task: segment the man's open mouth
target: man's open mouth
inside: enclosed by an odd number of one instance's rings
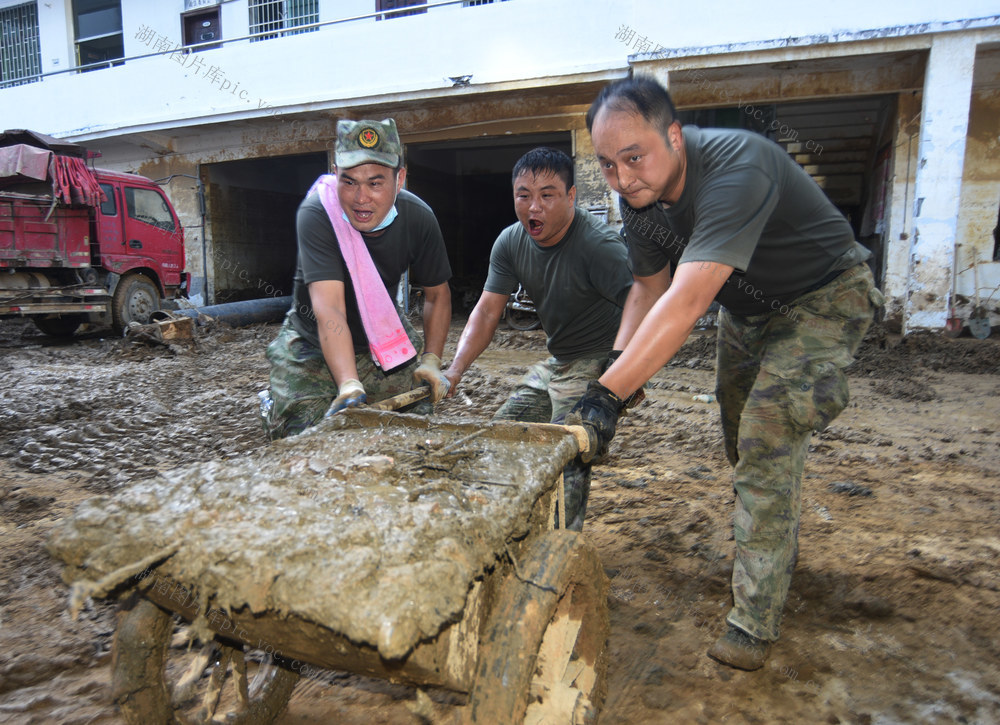
[[[365,222],[370,221],[373,216],[374,212],[369,210],[364,210],[354,209],[353,212],[356,218],[360,222]]]
[[[535,219],[529,219],[528,223],[529,227],[529,232],[533,233],[538,233],[544,227],[543,222]]]

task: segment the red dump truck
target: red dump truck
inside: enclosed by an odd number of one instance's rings
[[[0,133],[0,319],[29,316],[43,333],[60,336],[71,335],[85,322],[112,326],[119,334],[132,322],[146,323],[164,301],[186,294],[183,228],[167,196],[155,183],[141,176],[91,168],[86,161],[86,149],[31,131],[11,130]]]

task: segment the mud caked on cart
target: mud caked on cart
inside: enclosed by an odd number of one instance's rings
[[[558,428],[514,423],[473,424],[370,410],[350,410],[300,435],[275,443],[252,458],[221,460],[179,468],[84,503],[51,538],[49,550],[66,564],[64,577],[72,586],[73,606],[83,606],[88,596],[115,596],[122,602],[112,656],[114,699],[130,723],[205,722],[267,723],[281,716],[300,678],[314,677],[320,667],[465,694],[448,717],[472,723],[595,723],[604,695],[608,628],[607,579],[595,550],[580,533],[557,529],[562,469],[579,452],[579,440]]]

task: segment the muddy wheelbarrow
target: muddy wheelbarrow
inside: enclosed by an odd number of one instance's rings
[[[90,596],[117,596],[122,602],[112,655],[114,698],[129,723],[206,722],[269,723],[281,715],[298,683],[333,669],[418,686],[418,703],[433,707],[422,688],[442,688],[459,693],[454,720],[469,723],[595,723],[605,694],[608,582],[595,549],[580,533],[559,529],[563,468],[587,443],[560,426],[509,423],[473,424],[372,410],[351,410],[333,417],[302,434],[274,444],[253,459],[219,461],[176,469],[113,496],[87,500],[50,539],[49,551],[67,564],[63,576],[71,585],[71,608],[80,608]]]

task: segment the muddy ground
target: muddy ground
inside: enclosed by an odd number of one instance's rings
[[[851,376],[851,406],[812,444],[804,485],[799,557],[779,641],[765,669],[751,674],[722,667],[705,657],[729,606],[733,497],[714,405],[694,399],[713,389],[712,336],[700,334],[652,381],[645,404],[623,422],[606,465],[596,471],[585,533],[596,544],[611,582],[610,671],[602,723],[998,723],[1000,714],[1000,341],[920,335],[901,340],[879,329],[870,334]],[[23,322],[0,322],[0,619],[0,723],[119,723],[108,689],[115,603],[97,600],[74,622],[67,613],[67,588],[43,544],[58,521],[88,496],[118,491],[175,465],[246,455],[267,445],[256,422],[257,391],[266,385],[265,349],[277,326],[199,328],[195,342],[167,347],[90,335],[71,341],[51,341]],[[413,688],[326,671],[300,684],[281,723],[413,723]],[[441,406],[441,412],[484,421],[501,402],[513,377],[545,353],[542,334],[504,331],[466,377],[461,395]],[[440,718],[462,702],[461,696],[430,692]]]

